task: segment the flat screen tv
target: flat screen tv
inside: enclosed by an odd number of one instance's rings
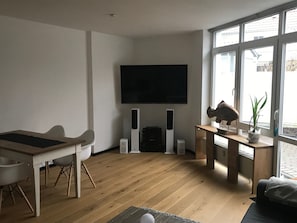
[[[154,104],[187,104],[187,65],[184,64],[180,65],[120,65],[121,77],[121,102],[124,104],[134,103],[145,104],[149,103]]]

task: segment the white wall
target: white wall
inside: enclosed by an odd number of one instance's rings
[[[0,27],[1,31],[0,42],[0,132],[18,129],[23,129],[42,132],[47,130],[55,124],[61,124],[66,128],[66,133],[70,136],[74,136],[78,135],[87,128],[87,100],[86,69],[86,59],[85,32],[81,31],[54,26],[6,17],[0,15]]]
[[[123,136],[123,118],[122,107],[120,97],[120,64],[131,63],[133,52],[133,43],[132,39],[105,34],[92,32],[91,38],[92,52],[92,71],[93,93],[93,116],[94,118],[93,122],[96,135],[96,144],[93,150],[96,153],[119,145],[119,141]]]
[[[192,114],[193,119],[192,121],[196,124],[210,124],[210,120],[208,117],[206,112],[208,107],[210,104],[210,96],[211,92],[210,85],[210,69],[211,47],[211,34],[205,30],[194,32],[193,37],[193,50],[194,54],[192,58],[193,61],[196,65],[198,75],[197,79],[197,83],[199,83],[199,87],[195,93],[198,97],[193,98],[193,106],[198,108],[198,114]],[[193,88],[198,87],[195,82]],[[194,117],[196,116],[200,117],[197,119]],[[199,58],[199,60],[196,59]]]
[[[173,108],[175,112],[175,139],[180,138],[185,139],[187,149],[195,150],[194,125],[205,122],[205,112],[208,105],[208,62],[208,43],[203,41],[208,32],[199,31],[188,34],[174,35],[132,39],[95,32],[87,32],[23,20],[0,16],[0,26],[1,30],[0,43],[0,132],[18,129],[24,129],[41,132],[46,131],[55,124],[60,124],[64,126],[68,136],[76,136],[82,133],[86,128],[94,128],[96,135],[96,142],[93,152],[99,152],[119,145],[119,139],[123,137],[130,138],[131,120],[131,107],[137,107],[141,108],[141,128],[148,126],[160,126],[165,134],[166,118],[166,108]],[[188,104],[170,105],[129,105],[120,103],[120,79],[119,68],[120,64],[188,64]]]

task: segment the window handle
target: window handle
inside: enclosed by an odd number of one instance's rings
[[[278,136],[278,131],[279,117],[279,110],[277,110],[279,109],[275,110],[274,115],[274,136]]]

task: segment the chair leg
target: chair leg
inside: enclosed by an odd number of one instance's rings
[[[72,178],[72,174],[73,166],[71,165],[70,167],[68,179],[67,195],[68,196],[70,196],[71,182]]]
[[[90,180],[93,185],[94,188],[96,188],[96,185],[90,173],[87,168],[87,167],[83,161],[82,164],[82,165],[86,172]]]
[[[45,163],[45,186],[47,186],[48,179],[49,175],[49,163],[47,160]]]
[[[12,199],[14,206],[16,202],[15,200],[15,197],[14,197],[12,185],[8,185],[10,195]]]
[[[2,205],[2,201],[3,197],[2,199],[3,195],[3,188],[1,185],[0,190],[0,212],[1,214]]]
[[[26,202],[28,206],[32,212],[33,214],[34,212],[34,210],[27,197],[19,184],[17,184],[17,186],[19,190]]]
[[[64,167],[61,167],[60,171],[56,180],[54,186],[56,186],[58,182],[60,177],[63,173],[64,171]]]

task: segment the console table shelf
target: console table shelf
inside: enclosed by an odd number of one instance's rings
[[[199,154],[198,158],[201,157],[202,151],[201,142],[202,138],[196,138],[202,135],[202,134],[197,133],[202,130],[206,133],[206,151],[207,167],[214,170],[215,150],[214,134],[226,138],[228,141],[228,159],[227,163],[228,173],[227,180],[233,183],[238,183],[239,161],[239,144],[242,144],[246,146],[251,147],[254,151],[253,159],[252,182],[252,193],[256,193],[256,188],[259,180],[263,178],[268,178],[272,176],[273,154],[273,142],[272,138],[266,137],[262,137],[258,143],[249,143],[245,136],[239,135],[226,135],[218,133],[217,128],[211,126],[205,125],[195,125],[196,139],[196,153]]]

